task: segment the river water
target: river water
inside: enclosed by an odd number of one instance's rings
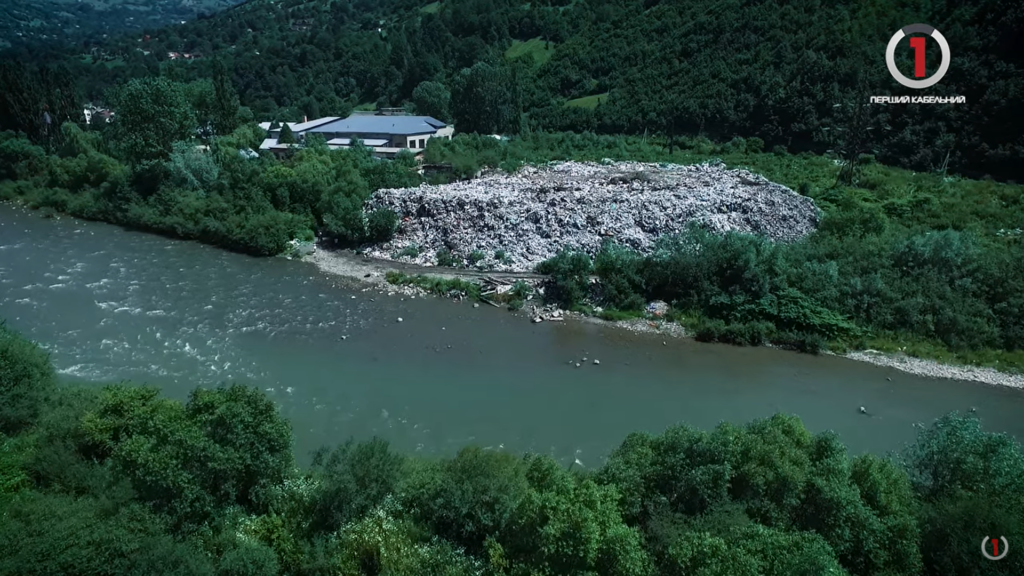
[[[981,384],[924,378],[841,358],[708,344],[630,333],[590,323],[534,324],[504,310],[437,299],[391,297],[350,287],[306,263],[279,259],[255,259],[196,244],[70,219],[46,220],[15,206],[0,204],[0,318],[50,350],[56,367],[65,378],[97,384],[123,380],[159,385],[172,397],[185,398],[193,387],[237,380],[266,390],[292,422],[300,462],[318,446],[377,435],[410,452],[449,454],[466,444],[550,454],[566,463],[577,457],[587,466],[597,465],[631,430],[658,432],[678,421],[709,429],[723,420],[741,423],[780,411],[799,415],[812,431],[836,430],[854,453],[897,450],[916,436],[915,423],[927,423],[949,411],[976,407],[986,428],[1024,438],[1024,392]],[[569,364],[589,358],[579,369]]]

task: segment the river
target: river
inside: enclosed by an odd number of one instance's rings
[[[658,432],[679,421],[708,429],[723,421],[742,423],[780,411],[799,415],[811,431],[835,430],[854,453],[897,450],[916,436],[915,423],[927,423],[949,411],[976,408],[986,428],[1024,438],[1024,391],[968,382],[924,378],[839,357],[806,355],[763,348],[742,348],[635,334],[591,323],[535,324],[503,310],[430,298],[391,297],[354,288],[304,262],[246,257],[210,247],[68,218],[47,220],[13,205],[0,204],[0,318],[50,350],[54,364],[66,379],[97,384],[125,380],[158,385],[170,396],[184,399],[193,387],[237,380],[266,390],[292,422],[300,462],[321,445],[378,435],[409,453],[450,454],[465,444],[551,454],[564,463],[577,457],[587,466],[596,466],[632,430]],[[569,364],[589,358],[579,369]]]

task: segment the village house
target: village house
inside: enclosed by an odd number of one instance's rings
[[[287,123],[294,135],[297,142],[302,142],[309,134],[317,134],[323,137],[331,149],[347,149],[355,139],[371,149],[375,156],[391,158],[403,150],[409,150],[415,154],[421,153],[431,138],[451,139],[455,128],[428,116],[385,115],[373,113],[356,113],[346,118],[328,117],[297,123]],[[259,126],[269,132],[259,149],[281,154],[293,145],[278,143],[281,128],[271,129],[272,123],[264,122]]]

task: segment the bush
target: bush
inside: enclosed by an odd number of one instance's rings
[[[398,215],[390,209],[379,208],[370,212],[367,217],[366,232],[366,240],[375,243],[381,243],[389,241],[397,230],[399,219]]]
[[[39,416],[46,401],[55,388],[56,382],[56,375],[47,355],[40,347],[24,338],[0,322],[0,432],[11,435],[18,433],[35,423]]]
[[[593,267],[591,259],[587,254],[580,252],[574,252],[568,249],[563,249],[554,257],[539,264],[536,269],[538,273],[549,275],[546,296],[566,307],[571,308],[580,304],[588,297],[590,282],[589,277]]]
[[[771,323],[762,321],[758,322],[736,323],[727,324],[720,320],[708,320],[699,324],[696,330],[695,339],[702,342],[714,342],[731,344],[743,346],[759,346],[769,341],[775,330]]]
[[[771,343],[783,348],[789,349],[804,353],[817,354],[824,350],[826,347],[824,339],[820,336],[815,334],[787,332],[782,332],[775,335],[770,338]]]
[[[478,263],[486,258],[486,254],[482,251],[478,250],[473,250],[468,257],[468,261],[471,266],[477,265]]]
[[[435,257],[437,262],[437,266],[444,267],[456,267],[459,265],[459,261],[454,257],[451,251],[447,248],[442,248],[437,251]]]
[[[413,244],[409,244],[404,248],[393,255],[397,260],[397,258],[406,257],[414,258],[420,255],[420,249],[417,245]]]

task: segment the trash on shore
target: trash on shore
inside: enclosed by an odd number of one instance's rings
[[[662,301],[653,301],[648,303],[646,309],[648,313],[656,317],[661,317],[665,315],[669,311],[669,306],[666,302]]]
[[[691,223],[701,224],[717,232],[736,231],[763,235],[778,241],[796,240],[816,229],[821,213],[811,199],[747,171],[727,169],[723,164],[663,165],[632,162],[598,163],[565,162],[539,166],[528,166],[511,175],[497,170],[472,180],[440,185],[421,185],[415,188],[378,190],[367,202],[367,210],[386,208],[394,211],[403,221],[393,240],[370,248],[366,253],[375,258],[393,259],[393,254],[414,245],[416,256],[404,256],[399,259],[423,265],[436,265],[438,250],[446,250],[459,262],[497,270],[526,271],[567,247],[595,254],[605,238],[614,238],[619,244],[650,254],[659,236],[682,232]]]

